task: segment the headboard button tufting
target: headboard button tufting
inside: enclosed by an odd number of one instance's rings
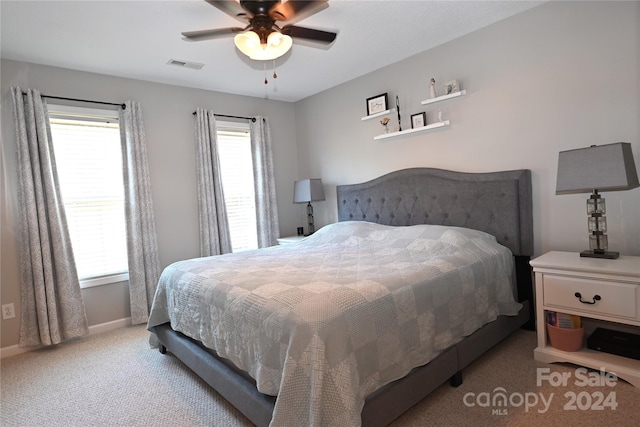
[[[531,174],[529,170],[495,172],[479,175],[426,168],[415,168],[393,172],[365,183],[337,187],[337,200],[341,200],[338,211],[338,220],[369,221],[402,226],[417,223],[426,223],[467,227],[484,231],[493,234],[517,255],[531,255],[533,243],[531,219]],[[453,210],[454,206],[462,208]]]

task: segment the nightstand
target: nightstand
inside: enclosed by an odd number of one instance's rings
[[[589,349],[583,344],[582,348],[575,352],[562,351],[551,346],[548,339],[545,321],[545,311],[552,311],[581,316],[585,333],[585,341],[597,326],[640,334],[640,257],[632,256],[622,256],[613,260],[590,258],[581,258],[578,253],[568,252],[550,252],[530,261],[535,275],[536,318],[537,328],[537,347],[534,351],[535,360],[547,363],[558,362],[566,362],[598,370],[603,369],[614,374],[635,386],[640,388],[640,360],[633,359]]]
[[[304,239],[307,236],[301,236],[295,235],[297,236],[291,236],[278,238],[277,240],[279,245],[281,245],[298,242]]]

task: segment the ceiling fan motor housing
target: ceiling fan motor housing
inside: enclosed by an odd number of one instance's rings
[[[262,44],[266,44],[269,34],[276,30],[274,28],[275,21],[269,17],[265,15],[256,15],[250,20],[253,30],[259,37]]]

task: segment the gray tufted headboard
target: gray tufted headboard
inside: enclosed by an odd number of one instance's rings
[[[426,224],[459,226],[484,231],[495,236],[498,242],[507,247],[517,256],[533,256],[533,240],[531,178],[531,170],[519,170],[482,173],[466,173],[430,168],[413,168],[393,172],[364,183],[351,185],[341,185],[337,187],[338,221],[366,221],[398,226]]]

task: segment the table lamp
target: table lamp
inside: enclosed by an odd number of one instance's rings
[[[312,234],[315,232],[312,201],[321,201],[325,200],[325,196],[321,179],[302,179],[304,180],[295,181],[294,186],[294,203],[307,203],[308,235]]]
[[[599,191],[616,191],[633,189],[640,186],[630,143],[620,142],[616,143],[564,151],[559,152],[556,194],[592,193],[587,202],[587,206],[589,238],[589,250],[585,250],[580,253],[580,257],[606,258],[611,259],[618,258],[619,252],[608,251],[608,244],[605,199],[600,196]]]

